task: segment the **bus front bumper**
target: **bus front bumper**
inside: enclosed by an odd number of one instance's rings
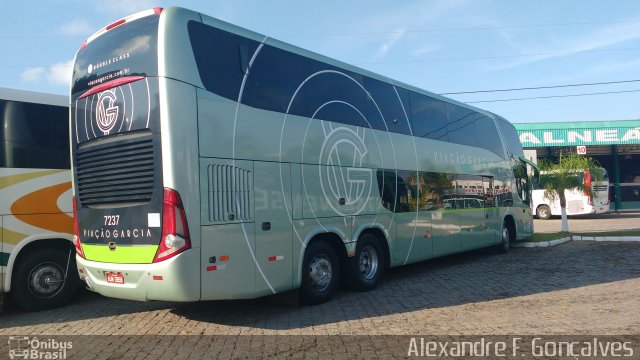
[[[146,264],[120,264],[95,262],[76,256],[78,274],[87,288],[104,296],[123,299],[142,301],[154,300],[188,302],[200,300],[200,273],[198,267],[193,265],[200,263],[199,252],[191,249],[172,258],[158,263]]]

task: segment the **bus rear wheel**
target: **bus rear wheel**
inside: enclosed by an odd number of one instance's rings
[[[542,220],[548,220],[551,216],[551,212],[549,206],[545,205],[540,205],[537,209],[537,217]]]
[[[340,268],[339,259],[333,247],[325,241],[315,241],[308,246],[305,252],[302,270],[302,281],[300,289],[300,300],[302,304],[309,305],[313,305],[323,303],[329,300],[335,292],[340,278]]]
[[[79,285],[79,279],[77,275],[74,253],[68,253],[55,249],[39,249],[24,255],[15,268],[12,280],[11,292],[14,302],[22,309],[32,311],[48,310],[60,306],[69,301],[71,297]]]
[[[348,282],[349,287],[358,291],[367,291],[375,288],[383,274],[385,266],[384,252],[377,237],[372,234],[363,234],[360,238],[357,243],[355,256],[349,261],[347,272]]]

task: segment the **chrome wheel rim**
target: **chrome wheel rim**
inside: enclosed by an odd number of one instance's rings
[[[370,280],[374,278],[377,272],[378,266],[378,257],[377,252],[374,246],[370,245],[366,245],[360,252],[359,263],[359,267],[362,278],[366,280]]]
[[[328,257],[324,254],[318,254],[313,257],[310,263],[309,270],[309,277],[311,285],[315,291],[321,292],[325,290],[329,285],[331,281],[333,274],[331,263]]]
[[[30,272],[28,280],[29,289],[32,294],[38,297],[45,298],[54,296],[61,290],[64,282],[64,274],[61,268],[55,264],[51,263],[45,263],[37,266]]]
[[[550,215],[549,214],[546,208],[542,207],[544,208],[539,209],[539,213],[540,217],[546,218]]]

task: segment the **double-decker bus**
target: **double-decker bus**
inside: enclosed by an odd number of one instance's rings
[[[75,252],[72,242],[73,225],[72,210],[72,198],[69,145],[69,101],[67,96],[0,88],[0,302],[8,291],[18,306],[30,310],[43,310],[61,305],[70,299],[79,282],[75,262]]]
[[[510,242],[531,236],[532,222],[528,191],[515,191],[528,182],[522,149],[513,125],[499,116],[296,47],[195,12],[179,8],[155,9],[131,15],[103,28],[87,40],[76,54],[71,89],[71,134],[75,208],[75,240],[79,275],[89,288],[106,296],[138,300],[192,301],[259,297],[299,287],[301,302],[311,304],[328,301],[341,280],[355,290],[374,289],[385,269],[466,250],[495,246],[506,252]]]
[[[577,172],[575,175],[588,191],[584,191],[577,189],[565,190],[566,206],[567,215],[575,215],[598,214],[608,212],[610,207],[609,190],[609,180],[607,170],[601,167],[602,176],[602,180],[596,181],[588,170],[583,172]],[[545,195],[544,183],[548,173],[541,171],[538,181],[533,182],[532,199],[532,208],[535,216],[545,221],[553,216],[560,216],[562,212],[559,199],[548,199]]]

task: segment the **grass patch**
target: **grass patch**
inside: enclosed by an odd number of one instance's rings
[[[640,230],[628,230],[626,231],[598,232],[565,232],[543,233],[534,233],[532,237],[526,241],[538,242],[542,242],[547,241],[556,240],[570,236],[576,236],[599,237],[614,237],[631,236],[640,237]]]

